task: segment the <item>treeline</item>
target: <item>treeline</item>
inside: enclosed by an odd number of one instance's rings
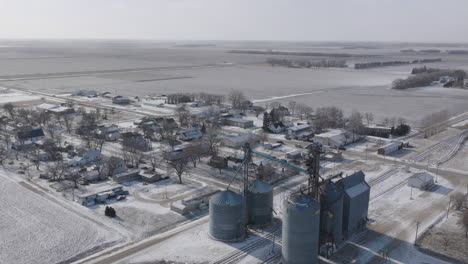
[[[393,81],[392,86],[393,89],[406,89],[411,88],[422,87],[430,85],[432,82],[437,81],[443,76],[447,76],[452,77],[458,80],[462,80],[466,77],[466,72],[462,70],[440,70],[433,72],[425,72],[417,74],[410,76],[406,79],[397,79]]]
[[[410,64],[429,63],[440,62],[443,60],[439,58],[435,58],[437,59],[421,59],[410,61],[394,61],[376,62],[360,63],[356,63],[354,67],[356,69],[365,69],[381,67],[393,66],[406,65]]]
[[[167,104],[171,104],[188,103],[198,101],[202,101],[209,105],[216,104],[220,104],[225,101],[225,96],[221,95],[205,93],[173,93],[175,94],[171,94],[167,95],[167,98],[166,102]]]
[[[317,61],[299,60],[279,59],[273,58],[269,58],[266,62],[272,66],[280,66],[294,68],[313,68],[311,67],[326,68],[331,67],[342,68],[346,67],[346,61],[344,60],[323,60]]]
[[[438,68],[428,68],[425,66],[421,67],[414,67],[411,72],[411,74],[415,74],[426,73],[438,72],[442,70]]]
[[[301,56],[307,56],[328,57],[351,57],[355,55],[344,53],[329,53],[307,52],[293,52],[283,51],[279,51],[251,50],[230,50],[232,51],[228,51],[228,53],[250,54],[271,55],[280,55]],[[372,56],[376,56],[374,55],[366,55],[367,57]]]

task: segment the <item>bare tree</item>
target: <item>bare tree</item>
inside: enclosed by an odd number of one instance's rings
[[[7,112],[12,119],[15,117],[15,106],[11,103],[7,103],[2,106],[4,107],[2,107],[5,112]]]
[[[465,210],[462,215],[460,220],[459,221],[459,225],[460,223],[465,231],[465,235],[468,239],[468,210]]]
[[[72,132],[72,128],[74,117],[75,116],[71,115],[68,114],[64,116],[63,119],[66,131],[70,134]]]
[[[360,112],[355,111],[350,115],[349,120],[348,129],[352,132],[356,134],[362,134],[364,127],[364,126],[362,122],[362,116]]]
[[[292,100],[288,102],[288,106],[290,111],[292,115],[294,115],[296,110],[296,105],[297,105],[296,101]]]
[[[465,207],[464,206],[466,199],[466,195],[463,194],[459,192],[458,192],[454,194],[449,198],[453,201],[453,206],[455,210],[461,210]]]
[[[188,158],[172,159],[171,160],[170,155],[171,154],[167,153],[165,155],[169,169],[175,172],[178,177],[179,181],[179,183],[182,183],[182,175],[190,170],[189,164],[190,160]]]
[[[365,114],[365,118],[368,125],[370,125],[371,121],[372,123],[374,119],[373,113],[368,112],[366,113]]]
[[[186,126],[189,124],[190,118],[190,112],[187,108],[185,104],[184,104],[180,106],[176,109],[176,114],[181,125],[182,126]]]
[[[267,131],[261,130],[260,131],[258,135],[259,135],[259,138],[263,145],[269,140],[269,133],[265,132]]]
[[[4,162],[8,159],[10,158],[11,154],[11,152],[7,149],[3,148],[5,147],[0,147],[0,166],[4,166]]]
[[[57,160],[53,162],[53,163],[48,165],[47,168],[50,173],[51,173],[52,179],[52,180],[56,181],[60,181],[64,179],[63,178],[69,167],[60,160]]]
[[[210,155],[215,156],[213,155],[217,155],[219,148],[219,147],[221,140],[217,135],[216,130],[209,129],[211,130],[205,135],[203,143],[208,144],[209,151],[208,151]]]
[[[281,104],[281,103],[277,101],[273,101],[275,102],[271,102],[270,105],[271,108],[277,108],[282,105]]]
[[[2,140],[5,145],[7,150],[9,150],[11,147],[12,140],[12,136],[8,134],[3,134],[1,137]]]
[[[233,108],[240,108],[242,107],[242,103],[247,100],[242,91],[236,90],[231,90],[228,96],[228,100],[231,104]]]

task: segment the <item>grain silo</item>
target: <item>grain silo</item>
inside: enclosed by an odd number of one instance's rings
[[[246,198],[247,204],[248,224],[257,227],[261,226],[265,226],[271,223],[272,219],[273,201],[273,189],[272,185],[260,180],[255,180],[250,183]]]
[[[365,180],[365,174],[361,171],[360,171],[344,178],[337,182],[344,190],[343,209],[343,234],[348,236],[364,227],[366,223],[370,198],[370,187]]]
[[[331,181],[329,181],[324,184],[323,191],[321,195],[321,209],[320,232],[320,243],[323,244],[327,243],[336,244],[343,240],[342,232],[343,212],[343,190],[340,186],[336,184]]]
[[[289,264],[313,264],[318,263],[319,232],[320,216],[320,204],[309,196],[302,194],[297,194],[290,197],[284,201],[282,233],[282,254],[283,262]]]
[[[216,194],[210,199],[209,206],[210,221],[209,228],[209,234],[214,239],[227,242],[244,240],[246,233],[246,203],[245,198],[241,195],[229,190],[225,190]]]

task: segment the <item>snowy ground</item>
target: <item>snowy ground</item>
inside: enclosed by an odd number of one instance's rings
[[[75,257],[102,249],[118,240],[119,236],[106,228],[50,200],[39,192],[26,188],[26,184],[22,182],[13,182],[11,173],[1,169],[0,174],[0,209],[2,216],[0,223],[0,263],[56,263],[68,260]]]

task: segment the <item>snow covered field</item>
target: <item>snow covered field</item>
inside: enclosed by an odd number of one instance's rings
[[[0,263],[4,264],[21,263],[57,263],[66,261],[80,255],[93,252],[103,248],[117,241],[119,237],[106,228],[79,215],[49,200],[40,194],[26,188],[19,183],[11,181],[8,173],[1,169],[0,174],[0,209],[2,213],[0,219]]]

